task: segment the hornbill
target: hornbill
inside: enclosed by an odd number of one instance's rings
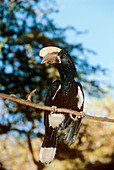
[[[66,50],[58,48],[59,47],[45,47],[40,51],[39,56],[43,57],[42,64],[47,63],[52,64],[56,67],[59,72],[60,76],[61,79],[54,82],[53,83],[48,91],[45,103],[46,106],[52,106],[52,110],[54,111],[45,111],[44,115],[45,135],[44,140],[42,146],[40,150],[39,159],[42,163],[50,163],[54,158],[56,152],[57,142],[58,131],[61,130],[66,129],[66,131],[64,139],[64,143],[69,145],[73,144],[76,139],[78,135],[81,123],[82,117],[84,116],[77,116],[70,114],[60,113],[56,113],[56,108],[66,108],[78,111],[83,114],[84,99],[84,95],[81,84],[80,83],[75,81],[74,78],[75,78],[77,74],[75,66],[73,61],[71,57]]]

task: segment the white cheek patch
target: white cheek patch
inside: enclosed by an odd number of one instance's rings
[[[52,126],[54,128],[59,127],[59,126],[63,121],[65,118],[66,117],[62,114],[50,114],[49,117],[49,126]]]
[[[57,56],[59,63],[61,63],[61,60],[59,56]]]
[[[61,88],[61,84],[60,84],[53,97],[52,100],[54,100],[55,96],[56,98],[57,93]]]
[[[78,94],[77,95],[78,101],[77,105],[79,109],[81,109],[84,99],[83,94],[80,87],[78,85]]]

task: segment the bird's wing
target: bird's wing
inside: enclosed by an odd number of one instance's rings
[[[55,96],[58,90],[61,83],[61,81],[60,80],[56,80],[51,86],[49,90],[48,91],[47,96],[45,101],[45,105],[48,106],[52,106],[54,96]],[[44,116],[44,124],[46,127],[49,126],[48,115],[50,112],[51,111],[45,111]]]
[[[82,86],[79,82],[75,82],[75,84],[77,91],[77,93],[76,100],[77,98],[76,103],[77,111],[82,112],[83,111],[84,103],[84,93],[82,87]]]
[[[64,141],[67,145],[69,142],[69,145],[73,144],[75,141],[79,133],[80,128],[81,124],[82,118],[78,117],[79,116],[70,115],[69,119],[68,119],[70,123],[67,124],[66,128],[67,128],[64,139]],[[82,87],[80,83],[78,82],[76,82],[76,91],[77,91],[75,99],[77,100],[73,101],[76,103],[76,111],[82,112],[83,111],[84,101],[84,95]]]
[[[53,159],[55,155],[56,151],[57,140],[58,130],[56,127],[54,129],[53,127],[49,125],[49,119],[50,111],[45,111],[44,113],[44,117],[45,131],[45,135],[44,140],[42,146],[40,150],[40,153],[39,158],[42,163],[50,163]],[[53,102],[53,97],[54,99],[58,91],[58,89],[60,85],[60,81],[58,80],[53,83],[48,91],[47,96],[45,101],[45,105],[50,106],[52,106]]]

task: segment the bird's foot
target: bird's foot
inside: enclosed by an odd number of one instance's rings
[[[80,112],[81,115],[77,117],[81,118],[85,117],[85,113],[84,112]]]
[[[85,117],[85,113],[84,112],[80,112],[80,116],[75,116],[71,114],[70,113],[70,118],[75,121],[79,120],[78,119],[78,118],[82,118]]]
[[[57,112],[57,107],[56,106],[52,106],[52,109],[51,114],[53,114]]]

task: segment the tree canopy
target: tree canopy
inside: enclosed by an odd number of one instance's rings
[[[103,90],[101,86],[101,82],[96,80],[95,76],[101,73],[105,74],[105,69],[102,69],[99,65],[95,66],[89,64],[88,59],[89,54],[94,52],[90,50],[84,48],[82,43],[77,44],[67,43],[66,38],[65,32],[70,29],[74,30],[77,37],[78,33],[74,28],[69,26],[65,28],[61,28],[56,25],[50,15],[58,12],[54,0],[45,0],[47,1],[39,0],[24,0],[26,1],[18,0],[5,0],[0,2],[0,31],[1,29],[0,38],[0,92],[8,94],[14,94],[22,98],[26,99],[28,95],[33,89],[37,89],[37,92],[33,96],[33,102],[38,103],[44,101],[48,88],[54,79],[59,79],[59,76],[57,72],[52,66],[40,64],[41,60],[39,52],[42,47],[49,46],[57,46],[61,48],[66,48],[69,53],[74,59],[78,74],[76,80],[81,82],[86,92],[90,95],[98,96],[102,94]],[[32,154],[31,144],[30,141],[34,139],[32,138],[39,137],[42,139],[44,133],[43,126],[42,112],[38,110],[5,100],[4,103],[1,99],[0,108],[1,106],[0,125],[0,133],[2,137],[5,134],[9,135],[11,133],[16,131],[18,135],[15,138],[22,137],[18,139],[20,140],[27,141]],[[67,148],[70,153],[68,157],[71,158],[72,148]],[[61,150],[60,151],[60,155],[56,155],[58,159],[62,159]],[[0,158],[2,161],[2,155]],[[60,145],[62,148],[63,144]]]

